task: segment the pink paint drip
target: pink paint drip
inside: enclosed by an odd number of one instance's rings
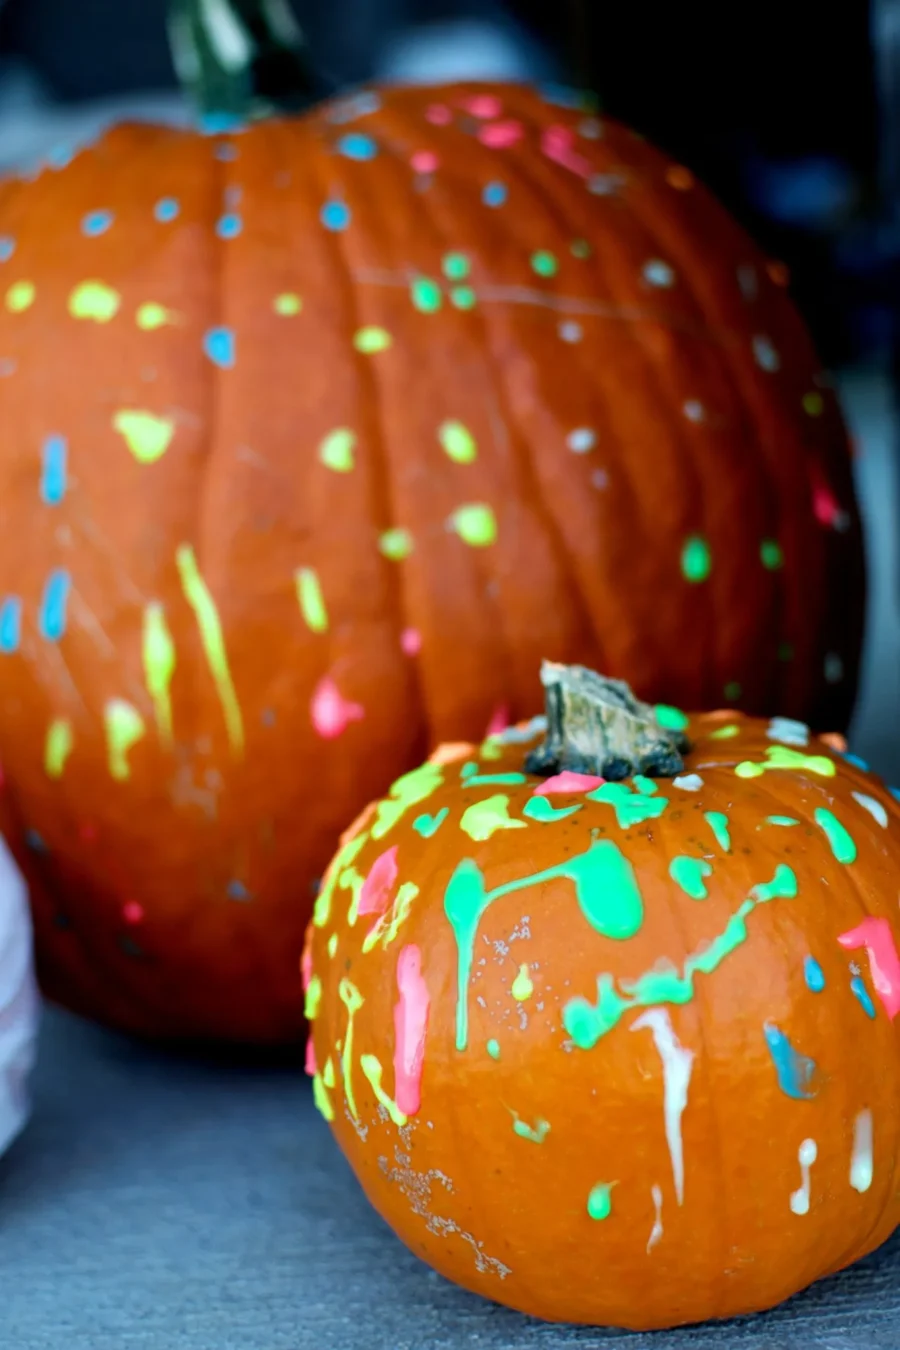
[[[398,846],[394,845],[379,856],[373,864],[361,888],[358,910],[359,915],[383,914],[388,906],[398,874],[398,865],[397,860]]]
[[[505,121],[487,123],[479,129],[478,138],[488,148],[500,149],[509,148],[521,139],[524,134],[524,130],[520,122],[510,120]]]
[[[419,1111],[421,1103],[421,1081],[423,1069],[426,1033],[430,1004],[428,989],[421,972],[421,953],[418,945],[412,944],[403,948],[399,954],[397,965],[397,981],[400,997],[394,1009],[395,1039],[394,1065],[395,1079],[395,1101],[400,1111],[407,1116],[415,1115]]]
[[[302,987],[304,994],[308,990],[313,976],[313,962],[311,946],[307,946],[303,952],[300,965],[301,973]]]
[[[410,627],[403,630],[401,634],[400,642],[402,651],[408,656],[415,656],[420,652],[422,645],[422,640],[420,632],[414,628]]]
[[[874,987],[890,1019],[894,1019],[900,1011],[900,959],[891,927],[887,919],[870,917],[855,928],[839,935],[838,941],[843,948],[851,950],[865,947],[868,955]]]
[[[314,1077],[317,1071],[317,1064],[312,1034],[307,1040],[305,1059],[305,1072],[309,1077]]]
[[[506,730],[510,724],[509,712],[507,704],[500,704],[495,709],[488,724],[486,732],[486,737],[496,736]]]
[[[439,157],[434,152],[427,150],[420,150],[413,154],[410,161],[411,166],[416,173],[423,174],[427,174],[434,173],[440,165]]]
[[[362,706],[344,698],[331,678],[327,676],[321,679],[316,687],[311,701],[310,710],[311,720],[316,731],[323,739],[333,739],[341,735],[352,722],[362,720],[366,713]]]
[[[425,115],[427,121],[433,125],[444,126],[448,125],[452,120],[452,112],[446,105],[438,104],[432,104],[427,109]]]
[[[498,97],[491,95],[479,95],[470,99],[463,104],[464,108],[472,115],[480,119],[494,119],[500,116],[502,111],[502,103]]]
[[[591,165],[587,159],[576,151],[574,147],[575,136],[571,129],[564,126],[557,125],[545,128],[541,140],[541,149],[545,156],[580,177],[589,178],[593,171]]]
[[[605,780],[601,777],[566,770],[544,781],[534,792],[534,796],[545,796],[556,794],[586,792],[601,786]]]

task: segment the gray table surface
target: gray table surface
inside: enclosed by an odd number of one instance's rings
[[[896,1350],[900,1342],[900,1236],[855,1269],[812,1288],[782,1308],[757,1318],[648,1336],[541,1325],[455,1289],[409,1254],[369,1207],[311,1102],[307,1085],[295,1067],[204,1060],[172,1054],[114,1036],[54,1010],[45,1015],[32,1124],[0,1164],[0,1348],[6,1350],[435,1350],[466,1345],[488,1350],[595,1350],[614,1345],[622,1350],[782,1350],[787,1347],[837,1350]]]

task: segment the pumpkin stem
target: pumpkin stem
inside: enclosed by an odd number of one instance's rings
[[[202,115],[216,125],[268,116],[277,111],[297,111],[324,94],[313,75],[305,39],[287,0],[169,0],[168,25],[173,62],[181,83],[192,96]]]
[[[682,755],[689,747],[684,734],[661,725],[653,708],[637,699],[625,682],[604,677],[582,666],[570,666],[544,661],[540,676],[545,689],[548,728],[546,742],[527,756],[526,770],[547,777],[564,770],[597,775],[614,782],[635,773],[661,777],[674,777],[684,769]]]

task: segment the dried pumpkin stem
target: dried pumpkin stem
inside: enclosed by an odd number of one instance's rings
[[[546,742],[526,758],[528,772],[549,776],[564,770],[599,775],[614,782],[637,772],[650,776],[671,777],[680,773],[684,766],[682,755],[689,747],[683,734],[660,725],[653,707],[638,700],[625,682],[603,677],[581,666],[568,666],[544,661],[540,675],[545,691],[548,728]]]
[[[297,111],[324,94],[312,71],[305,39],[287,0],[169,0],[169,34],[173,59],[180,81],[205,116],[212,119],[246,120],[268,116],[277,111]]]

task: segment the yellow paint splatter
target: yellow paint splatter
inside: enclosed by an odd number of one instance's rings
[[[475,461],[477,457],[477,444],[473,435],[465,425],[458,421],[449,420],[443,423],[438,430],[438,439],[444,451],[451,460],[458,463],[470,463]]]
[[[356,443],[356,437],[353,431],[348,428],[337,428],[326,435],[320,443],[318,454],[321,463],[335,472],[342,473],[350,472],[354,467],[354,450]]]
[[[7,290],[5,301],[7,309],[13,313],[21,313],[27,310],[34,302],[36,295],[36,287],[32,282],[23,280],[12,284]]]
[[[219,615],[215,602],[198,569],[193,547],[183,543],[176,551],[176,560],[184,593],[196,616],[205,653],[223,710],[230,745],[235,754],[242,754],[244,747],[244,732],[242,714],[231,675]]]
[[[153,302],[148,302],[141,305],[136,312],[136,322],[138,327],[145,331],[153,331],[169,324],[177,323],[178,316],[172,311],[168,310],[160,304]]]
[[[398,1127],[404,1127],[408,1122],[408,1118],[399,1108],[394,1101],[382,1088],[383,1070],[381,1063],[374,1055],[367,1054],[361,1056],[361,1068],[371,1087],[379,1104],[387,1111],[390,1118]]]
[[[130,778],[131,772],[128,756],[130,750],[145,734],[146,729],[144,719],[136,708],[126,700],[114,699],[107,702],[104,711],[109,772],[114,781],[125,781]]]
[[[276,313],[283,317],[290,317],[295,316],[301,312],[302,308],[302,300],[300,296],[294,293],[286,292],[276,297],[273,306]]]
[[[528,963],[523,963],[519,968],[517,975],[512,985],[511,991],[514,998],[520,1002],[527,1001],[532,995],[534,991],[533,983],[530,977]]]
[[[358,988],[346,977],[341,979],[339,986],[339,997],[346,1007],[348,1015],[348,1023],[341,1056],[342,1073],[347,1104],[353,1119],[359,1119],[352,1084],[352,1055],[354,1020],[356,1014],[363,1005],[364,1000]]]
[[[489,505],[481,503],[473,503],[459,507],[450,518],[448,524],[458,535],[463,542],[472,547],[486,547],[495,542],[497,535],[497,526],[493,510]]]
[[[379,549],[383,556],[393,561],[401,561],[410,555],[413,550],[413,540],[409,531],[402,528],[392,528],[381,534],[379,541]]]
[[[320,978],[314,975],[310,981],[305,994],[304,1015],[308,1021],[314,1021],[318,1015],[321,1004],[322,992],[322,984]]]
[[[376,354],[389,349],[392,345],[392,337],[385,329],[374,326],[369,326],[358,330],[353,339],[353,344],[357,351],[364,354]]]
[[[317,572],[312,568],[301,568],[295,572],[295,581],[298,601],[304,619],[311,632],[322,633],[328,630],[328,614]]]
[[[338,934],[335,932],[330,935],[327,946],[328,953],[330,958],[333,958],[336,952],[338,945]]]
[[[46,774],[51,778],[58,779],[63,775],[66,762],[73,748],[74,740],[71,723],[66,719],[60,718],[54,720],[50,725],[46,736],[44,761]]]
[[[143,633],[143,663],[146,684],[154,704],[155,716],[161,738],[166,745],[171,745],[173,740],[173,725],[170,687],[176,664],[176,654],[173,640],[168,627],[163,606],[154,601],[144,610]]]
[[[332,1058],[329,1056],[322,1074],[324,1085],[329,1088],[334,1088],[336,1080],[334,1065]]]
[[[75,318],[81,320],[89,320],[99,323],[109,322],[118,312],[121,302],[119,293],[102,282],[91,280],[79,284],[71,293],[69,301],[69,313]]]
[[[113,416],[113,426],[123,437],[134,458],[141,464],[150,464],[161,458],[170,446],[176,428],[171,419],[161,418],[149,412],[134,410],[120,410]]]

